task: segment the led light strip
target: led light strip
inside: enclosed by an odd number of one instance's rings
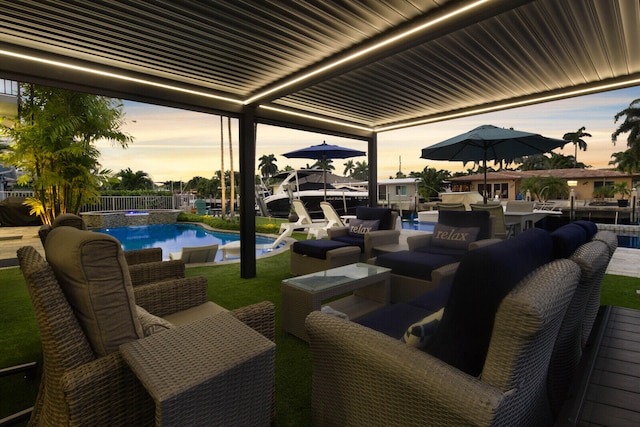
[[[608,90],[613,90],[617,88],[636,85],[640,85],[640,79],[633,79],[631,80],[599,86],[586,89],[575,90],[558,94],[550,95],[524,101],[511,102],[489,107],[476,109],[466,112],[426,119],[394,125],[386,126],[373,129],[377,132],[382,132],[419,125],[443,121],[451,119],[491,112],[498,110],[502,110],[530,105],[542,102],[563,99],[575,96],[583,95],[595,92],[600,92]]]
[[[0,49],[0,55],[9,56],[54,66],[88,73],[126,81],[147,85],[179,92],[191,94],[200,96],[229,102],[242,105],[242,101],[212,94],[159,83],[147,80],[129,77],[124,75],[107,72],[85,67],[78,66],[65,63],[17,53]]]
[[[442,22],[482,5],[491,0],[480,0],[427,22],[412,29],[406,31],[400,34],[382,41],[367,48],[358,51],[342,59],[332,62],[325,66],[296,78],[278,86],[258,94],[244,101],[244,104],[249,104],[272,93],[305,80],[329,70],[379,49],[393,43],[400,41],[413,34],[421,31],[434,25]]]
[[[368,127],[360,126],[345,122],[320,117],[309,114],[291,111],[278,108],[270,106],[263,105],[259,105],[259,107],[268,110],[289,115],[311,119],[317,121],[333,124],[366,131],[371,132],[375,129]]]

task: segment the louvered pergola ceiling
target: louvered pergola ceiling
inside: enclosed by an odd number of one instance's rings
[[[10,1],[0,1],[0,77],[49,84],[137,100],[213,112],[240,114],[247,105],[255,105],[257,120],[363,137],[389,129],[440,120],[457,115],[541,101],[541,96],[562,97],[640,84],[640,2],[636,0],[497,0],[484,2],[440,0],[301,1],[231,0],[83,1]],[[401,36],[396,42],[375,46],[393,36]]]

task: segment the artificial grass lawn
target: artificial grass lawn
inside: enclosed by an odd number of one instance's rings
[[[233,264],[187,269],[187,276],[203,275],[209,279],[209,296],[211,300],[227,308],[232,309],[265,300],[272,301],[276,306],[276,426],[306,426],[311,424],[311,360],[307,343],[281,331],[279,326],[281,310],[280,284],[283,279],[289,277],[289,252],[257,260],[257,278],[240,279],[239,264]],[[38,332],[33,311],[22,276],[18,268],[0,270],[0,286],[2,290],[0,301],[0,319],[4,331],[0,337],[0,368],[32,361],[41,362],[41,352]],[[27,382],[18,375],[0,378],[0,418],[33,405],[37,391],[37,381]],[[614,275],[604,275],[601,303],[605,305],[616,305],[640,310],[640,296],[635,291],[640,288],[640,279]]]

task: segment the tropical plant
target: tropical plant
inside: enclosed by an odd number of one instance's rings
[[[312,168],[315,168],[328,171],[331,170],[335,170],[335,168],[332,163],[333,163],[333,159],[318,159],[314,165],[313,164]]]
[[[276,164],[277,159],[273,153],[268,155],[263,155],[258,159],[259,163],[258,167],[260,171],[262,177],[267,180],[278,172],[278,168]]]
[[[566,180],[560,178],[549,176],[534,176],[523,180],[520,188],[521,192],[526,193],[528,190],[535,199],[541,202],[545,202],[550,199],[557,199],[568,198],[570,191]]]
[[[432,197],[437,197],[440,192],[444,191],[444,186],[443,182],[449,179],[451,176],[450,172],[446,170],[438,170],[427,166],[420,172],[410,172],[411,177],[421,178],[421,183],[418,190],[421,197],[425,199]]]
[[[628,174],[632,174],[636,173],[640,171],[640,159],[637,155],[633,150],[630,149],[622,152],[617,152],[612,154],[613,160],[609,161],[608,165],[614,165],[617,170]]]
[[[587,150],[587,143],[582,138],[588,137],[592,137],[592,135],[586,132],[584,132],[586,128],[585,126],[581,126],[576,132],[569,132],[564,134],[563,139],[570,142],[574,145],[574,167],[577,167],[577,153],[578,149],[585,151]]]
[[[615,187],[612,185],[602,185],[600,186],[594,187],[593,193],[592,193],[594,198],[599,199],[611,198],[615,196],[616,192]]]
[[[627,181],[624,181],[613,184],[613,188],[616,194],[620,194],[622,200],[624,200],[626,197],[631,195],[631,191],[629,187],[629,183]]]
[[[354,169],[355,165],[353,160],[346,160],[348,161],[343,164],[345,167],[343,173],[344,176],[352,177]]]
[[[26,201],[33,214],[39,215],[44,223],[49,223],[60,213],[78,213],[81,207],[96,200],[99,188],[108,181],[110,171],[102,169],[98,161],[100,154],[94,143],[102,138],[125,147],[134,139],[121,130],[125,122],[121,102],[115,99],[30,84],[20,85],[18,116],[13,121],[13,126],[0,124],[0,136],[9,137],[11,145],[2,156],[3,161],[25,171],[19,182],[23,184],[30,181],[35,195]]]
[[[522,170],[540,170],[549,169],[549,158],[542,154],[535,154],[516,159],[515,160],[516,163],[521,163],[517,169]]]
[[[141,170],[133,172],[131,168],[126,169],[122,170],[116,174],[116,177],[119,178],[119,183],[113,187],[116,189],[127,190],[138,190],[153,189],[153,182],[147,173]]]
[[[368,174],[369,170],[368,165],[366,161],[357,161],[354,168],[353,173],[351,177],[357,180],[361,180],[364,181],[368,180]]]
[[[627,147],[632,150],[636,158],[640,158],[639,154],[640,152],[640,98],[639,98],[632,101],[629,105],[629,107],[617,113],[614,118],[614,123],[617,123],[620,118],[625,117],[624,122],[620,124],[617,130],[612,135],[612,141],[615,145],[618,136],[624,133],[629,133],[627,140]]]

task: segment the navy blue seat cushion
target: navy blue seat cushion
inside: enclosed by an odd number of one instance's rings
[[[409,326],[425,317],[431,313],[422,308],[405,303],[401,303],[392,305],[365,317],[356,320],[357,323],[382,333],[393,338],[400,339],[403,337]]]
[[[573,223],[562,226],[551,233],[551,237],[553,242],[553,252],[555,258],[568,258],[578,247],[587,242],[587,231],[581,226]]]
[[[480,228],[477,238],[479,240],[491,238],[491,218],[488,211],[464,211],[444,210],[438,212],[438,223],[449,226],[460,227],[476,227]]]
[[[440,247],[429,244],[429,245],[422,246],[413,250],[416,252],[430,253],[434,254],[454,256],[460,259],[465,255],[468,250],[466,249],[456,249],[452,248]]]
[[[355,236],[347,234],[342,236],[332,237],[331,241],[340,242],[350,246],[356,246],[360,247],[361,251],[364,251],[364,235]]]
[[[299,241],[294,243],[292,249],[294,253],[305,255],[320,259],[326,259],[326,255],[328,251],[338,248],[349,246],[347,243],[331,240],[309,240],[305,241]]]
[[[391,337],[400,339],[404,334],[409,326],[444,307],[449,297],[451,288],[451,284],[446,284],[426,293],[411,301],[404,303],[394,304],[374,313],[361,318],[355,321],[358,323],[385,334]]]
[[[392,229],[392,223],[391,225],[392,215],[392,210],[387,208],[378,208],[362,206],[356,206],[356,215],[357,219],[366,220],[379,220],[380,222],[378,228],[380,230],[387,230]]]
[[[424,280],[431,280],[431,272],[439,267],[459,261],[463,257],[457,254],[457,256],[423,252],[409,251],[399,251],[380,255],[376,257],[376,265],[391,268],[393,274],[402,275]]]
[[[591,240],[593,237],[598,231],[598,229],[597,224],[591,221],[583,220],[577,220],[579,221],[574,221],[573,224],[576,224],[584,228],[587,233],[587,240]]]
[[[513,238],[468,252],[461,262],[456,274],[444,312],[436,331],[427,344],[425,351],[451,365],[473,376],[478,376],[482,371],[490,340],[496,312],[503,298],[528,274],[542,265],[551,261],[553,248],[551,236],[546,231],[539,229],[530,229]]]

